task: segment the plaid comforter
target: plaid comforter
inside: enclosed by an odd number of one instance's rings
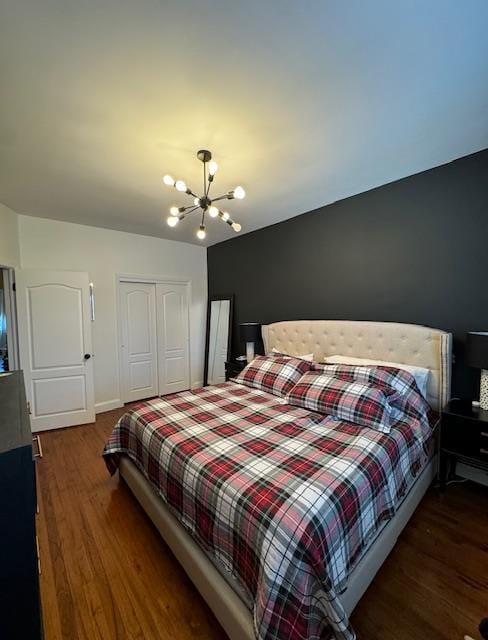
[[[355,637],[338,597],[346,587],[349,574],[384,521],[393,516],[397,503],[427,458],[427,441],[432,433],[426,416],[427,406],[411,383],[410,397],[389,435],[289,405],[284,400],[262,391],[229,382],[145,402],[125,414],[117,424],[104,450],[106,465],[114,474],[121,454],[128,455],[171,509],[173,513],[222,570],[238,582],[252,604],[256,637],[262,640],[302,640],[329,637],[347,640]]]

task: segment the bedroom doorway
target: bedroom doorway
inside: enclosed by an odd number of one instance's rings
[[[17,334],[17,308],[15,298],[15,273],[12,268],[0,266],[0,373],[5,373],[19,368],[19,348]]]
[[[0,374],[18,369],[18,354],[16,310],[14,275],[14,270],[10,268],[0,266]]]
[[[118,284],[119,320],[119,351],[121,399],[124,403],[185,390],[190,387],[189,282],[176,282],[139,279],[126,279],[120,276]]]

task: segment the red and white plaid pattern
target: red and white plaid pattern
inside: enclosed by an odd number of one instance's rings
[[[275,396],[231,382],[148,401],[125,414],[116,426],[103,452],[110,472],[116,471],[120,453],[130,457],[189,533],[231,579],[237,579],[252,604],[256,637],[262,640],[308,640],[333,635],[336,639],[349,640],[354,636],[337,595],[346,588],[349,575],[383,522],[392,516],[399,500],[424,464],[431,430],[423,412],[417,412],[415,395],[409,394],[405,411],[388,435],[292,406]]]
[[[278,396],[285,396],[298,381],[302,374],[311,369],[312,363],[306,361],[301,359],[279,354],[275,354],[270,356],[257,356],[234,380],[236,383],[262,390]]]
[[[401,422],[412,421],[423,430],[423,436],[426,437],[430,429],[430,424],[434,424],[437,420],[437,415],[419,390],[415,379],[411,373],[405,370],[387,366],[355,365],[338,364],[334,365],[326,365],[313,363],[313,370],[348,381],[355,381],[370,384],[386,393],[390,406],[392,407],[396,426]]]
[[[355,381],[373,385],[386,391],[390,396],[393,390],[402,395],[408,396],[410,400],[414,399],[416,395],[421,397],[423,407],[428,407],[428,404],[419,391],[415,379],[411,373],[403,369],[387,366],[365,365],[335,364],[326,364],[312,363],[312,369],[322,374],[350,381]]]
[[[346,380],[322,374],[316,371],[311,371],[304,374],[286,397],[287,402],[293,405],[335,417],[340,420],[346,420],[362,426],[369,427],[385,433],[389,433],[393,417],[396,413],[388,401],[388,397],[384,390],[367,383]],[[398,394],[393,389],[393,395]]]

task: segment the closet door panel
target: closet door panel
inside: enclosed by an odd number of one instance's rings
[[[156,296],[156,286],[152,284],[123,282],[120,285],[121,329],[121,373],[122,401],[127,402],[158,396],[157,347]]]
[[[190,388],[189,359],[189,305],[187,287],[182,284],[157,284],[157,291],[158,355],[159,375],[159,393],[162,395],[184,390]]]

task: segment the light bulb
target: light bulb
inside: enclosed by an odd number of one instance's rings
[[[222,220],[225,221],[227,221],[230,217],[229,213],[227,212],[223,212],[222,216]]]
[[[200,204],[200,199],[197,197],[195,197],[194,200],[194,204],[195,206],[199,206]]]
[[[205,227],[202,225],[201,224],[197,232],[197,238],[201,240],[205,239],[206,236]]]
[[[208,163],[208,170],[210,175],[213,176],[217,172],[218,168],[218,164],[214,161],[213,160]]]
[[[163,182],[168,186],[174,186],[175,184],[175,180],[168,174],[163,177]]]
[[[173,206],[170,208],[170,212],[171,216],[178,216],[179,214],[179,208],[175,206]]]
[[[219,209],[217,207],[213,206],[210,206],[208,210],[209,216],[213,218],[217,217],[219,213]]]
[[[237,223],[238,222],[233,222],[231,226],[235,232],[240,232],[242,228],[241,224]]]
[[[175,184],[176,189],[181,192],[185,192],[187,189],[185,182],[181,180],[177,180]]]
[[[177,217],[172,216],[167,218],[167,224],[171,227],[175,227],[178,223],[178,217]]]
[[[234,189],[233,194],[234,198],[241,199],[242,199],[246,196],[245,191],[241,186],[238,186]]]

